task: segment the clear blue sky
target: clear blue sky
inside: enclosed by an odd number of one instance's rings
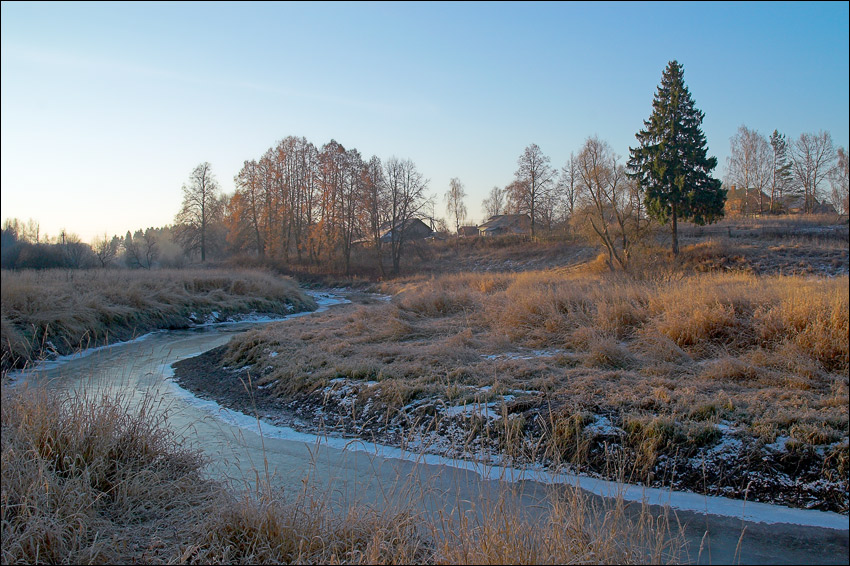
[[[836,146],[848,146],[848,44],[848,3],[385,3],[2,3],[2,50],[2,218],[37,219],[52,237],[64,228],[89,240],[96,235],[172,223],[181,201],[181,187],[197,163],[209,161],[225,192],[233,192],[233,177],[246,159],[253,159],[287,135],[304,136],[319,147],[331,138],[368,156],[411,158],[429,182],[441,215],[450,179],[458,176],[465,185],[471,220],[481,220],[480,202],[493,186],[511,182],[517,159],[527,145],[537,143],[557,168],[593,134],[607,141],[625,159],[651,109],[651,102],[667,62],[678,59],[697,107],[705,112],[704,128],[711,154],[720,160],[714,176],[723,177],[730,138],[742,123],[768,136],[776,128],[791,140],[804,132],[830,131]]]

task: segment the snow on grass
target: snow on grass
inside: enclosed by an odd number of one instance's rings
[[[499,410],[502,404],[501,402],[493,402],[485,404],[477,403],[446,407],[440,410],[446,417],[469,416],[477,416],[491,420],[497,420],[501,419],[501,414]]]
[[[594,415],[595,418],[593,422],[585,426],[584,429],[585,430],[592,434],[602,436],[616,436],[623,433],[623,430],[613,425],[607,416],[601,415]]]
[[[510,360],[529,360],[541,358],[550,358],[567,352],[564,350],[530,350],[532,351],[520,352],[505,352],[494,354],[482,355],[483,358],[489,360],[505,359]]]
[[[642,502],[654,505],[667,505],[673,509],[737,518],[751,522],[796,524],[831,529],[848,530],[848,518],[838,513],[788,507],[777,505],[647,487],[620,483],[568,473],[548,471],[537,466],[522,469],[453,458],[423,451],[452,453],[453,441],[433,430],[410,442],[403,449],[361,440],[353,442],[347,437],[300,432],[290,427],[274,425],[239,412],[227,409],[212,401],[200,399],[171,381],[172,386],[185,401],[234,426],[247,431],[258,431],[262,436],[312,445],[321,444],[333,449],[366,452],[376,457],[410,461],[431,466],[448,466],[473,472],[485,480],[498,480],[510,482],[536,481],[541,483],[575,485],[589,492],[605,497],[622,497],[625,501]]]

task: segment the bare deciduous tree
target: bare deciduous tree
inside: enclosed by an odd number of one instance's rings
[[[30,218],[25,225],[24,223],[20,234],[21,240],[35,244],[41,243],[42,236],[39,222]]]
[[[640,209],[641,197],[638,183],[627,176],[624,167],[618,163],[619,157],[613,152],[608,143],[594,136],[586,140],[585,144],[575,160],[576,164],[578,199],[576,216],[604,246],[608,254],[607,262],[610,269],[626,268],[633,247],[640,237],[646,226],[641,224]]]
[[[831,186],[831,201],[836,210],[845,215],[850,213],[850,186],[848,186],[848,158],[846,150],[840,146],[837,151],[837,163],[830,173],[829,177]]]
[[[265,245],[264,230],[262,224],[262,197],[260,171],[257,162],[253,160],[245,160],[242,170],[233,178],[236,186],[236,192],[230,203],[232,209],[231,214],[234,225],[230,229],[240,235],[240,240],[246,239],[242,232],[249,232],[258,256],[263,258],[265,254]]]
[[[815,204],[818,199],[820,185],[832,168],[836,157],[830,132],[821,131],[817,134],[804,133],[791,145],[791,153],[793,174],[803,191],[805,202],[804,212],[810,213],[814,211]]]
[[[494,186],[491,190],[488,197],[482,201],[482,205],[485,215],[488,219],[503,213],[505,204],[505,191],[496,186]]]
[[[730,155],[727,159],[727,184],[734,185],[744,190],[744,198],[741,208],[741,213],[745,216],[756,211],[750,209],[750,190],[757,191],[759,206],[759,213],[764,212],[764,191],[770,186],[773,175],[773,152],[767,140],[757,131],[748,129],[745,125],[741,125],[736,134],[730,140]]]
[[[73,269],[78,269],[90,266],[92,258],[92,252],[91,247],[83,243],[78,235],[74,233],[69,233],[63,228],[60,233],[60,244],[66,267]]]
[[[563,218],[566,222],[571,218],[575,210],[578,197],[578,192],[577,188],[579,179],[578,164],[574,154],[571,153],[569,158],[561,170],[560,177],[557,185],[557,189],[561,196],[560,202],[563,206]]]
[[[346,274],[349,274],[351,265],[351,253],[358,227],[358,210],[361,204],[361,196],[363,192],[363,172],[365,165],[360,154],[355,148],[346,151],[344,163],[344,179],[341,192],[339,221],[341,233],[342,251]]]
[[[460,226],[465,220],[467,216],[467,210],[464,201],[466,197],[464,186],[458,178],[452,178],[450,182],[450,188],[445,194],[446,208],[449,218],[454,220],[456,232],[456,239],[459,239],[460,234],[459,230]]]
[[[98,237],[94,239],[92,247],[95,257],[102,268],[105,268],[112,264],[118,253],[120,242],[116,236],[111,239],[110,240],[105,232],[102,238]]]
[[[144,231],[140,229],[133,234],[128,231],[124,239],[125,261],[128,267],[135,268],[151,269],[159,255],[159,251],[153,229],[149,228]]]
[[[418,172],[414,163],[409,159],[402,160],[394,156],[387,160],[385,167],[386,194],[388,203],[388,217],[390,229],[390,249],[393,273],[398,274],[400,267],[400,261],[406,241],[406,232],[410,223],[422,209],[426,203],[425,192],[428,181]]]
[[[222,202],[220,198],[220,189],[217,181],[211,171],[211,166],[207,161],[198,165],[192,172],[188,185],[184,184],[182,189],[184,197],[182,207],[174,221],[178,225],[176,237],[187,253],[196,251],[200,253],[201,261],[205,262],[208,249],[208,237],[212,223],[221,219],[222,211]]]
[[[367,235],[374,245],[376,261],[382,276],[385,275],[382,257],[381,227],[387,220],[388,215],[387,210],[388,199],[382,164],[378,157],[373,156],[363,169],[361,173],[362,177],[360,201],[362,205],[360,211],[360,222],[361,230]]]
[[[550,190],[553,182],[554,172],[549,165],[550,159],[544,155],[536,144],[532,144],[526,148],[518,160],[518,168],[515,174],[517,182],[510,185],[511,189],[509,197],[516,212],[521,213],[528,213],[531,219],[531,239],[535,238],[536,221],[539,214],[538,207],[545,195],[546,191]]]

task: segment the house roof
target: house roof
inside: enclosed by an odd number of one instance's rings
[[[423,238],[432,234],[433,230],[421,218],[410,218],[405,221],[403,229],[408,239],[413,238]],[[381,240],[385,241],[391,238],[393,229],[397,227],[385,222],[380,229],[380,236]]]
[[[498,230],[527,231],[530,227],[530,218],[524,214],[509,214],[505,215],[499,215],[491,217],[488,221],[478,226],[479,231],[500,231]]]

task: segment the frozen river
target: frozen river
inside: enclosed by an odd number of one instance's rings
[[[398,449],[344,438],[311,435],[275,426],[198,398],[171,381],[171,364],[224,344],[234,335],[265,321],[211,325],[191,330],[155,332],[133,341],[42,364],[31,371],[13,376],[16,386],[43,382],[58,390],[119,393],[135,403],[153,399],[156,409],[167,412],[169,425],[182,437],[202,449],[210,458],[209,474],[230,481],[235,488],[248,487],[259,477],[268,479],[273,486],[296,494],[307,485],[332,491],[340,504],[403,505],[414,493],[427,512],[449,512],[454,516],[486,508],[484,502],[497,500],[507,481],[518,508],[533,510],[560,484],[579,484],[594,497],[621,495],[625,500],[668,506],[685,526],[690,561],[703,563],[846,564],[848,560],[848,517],[834,513],[796,509],[758,503],[614,484],[600,480],[480,465],[435,456],[407,453]],[[316,296],[322,310],[347,301],[342,296],[318,292]]]

